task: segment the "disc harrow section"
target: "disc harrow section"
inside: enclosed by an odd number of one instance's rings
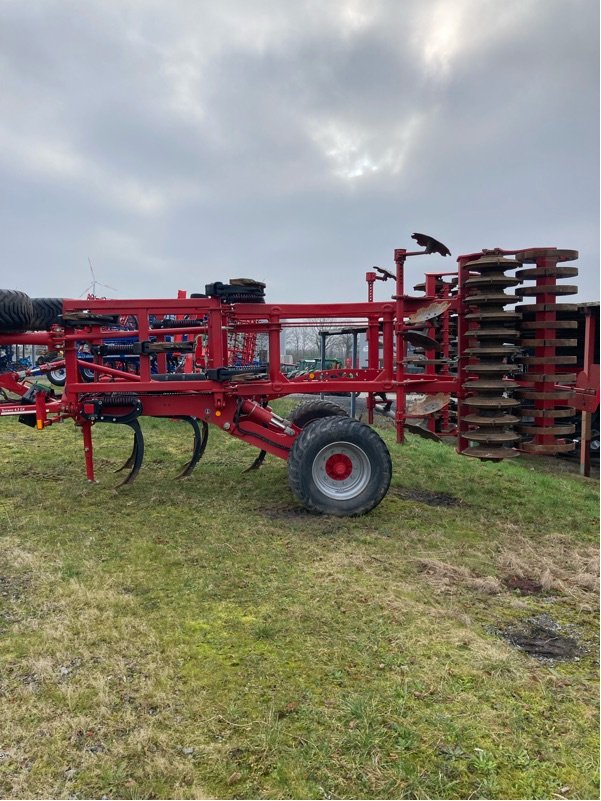
[[[460,334],[463,343],[460,375],[462,394],[459,423],[460,443],[467,443],[461,450],[466,455],[486,460],[497,461],[519,455],[515,447],[520,437],[516,426],[520,423],[520,401],[512,395],[519,385],[512,377],[519,369],[514,360],[519,352],[519,313],[505,308],[515,303],[515,296],[505,291],[517,285],[520,280],[507,274],[518,266],[516,262],[494,254],[469,261],[461,266],[461,278],[463,289],[464,331]]]
[[[527,452],[550,455],[574,450],[574,442],[564,439],[574,433],[575,427],[569,420],[576,412],[569,402],[571,395],[569,385],[576,383],[577,345],[576,333],[577,322],[561,318],[576,310],[575,304],[562,302],[562,298],[577,293],[577,285],[557,283],[561,279],[569,279],[578,275],[578,267],[564,264],[578,259],[578,251],[552,248],[519,251],[516,258],[524,267],[516,272],[516,277],[522,282],[515,292],[526,302],[518,307],[522,314],[520,342],[522,349],[523,372],[520,393],[523,402],[522,421],[519,430],[523,437],[521,448]]]

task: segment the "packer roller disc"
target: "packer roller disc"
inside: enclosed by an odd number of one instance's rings
[[[515,303],[516,299],[514,295],[503,293],[496,293],[493,292],[485,294],[471,295],[468,297],[466,302],[471,306],[491,305],[500,306]]]
[[[487,379],[471,380],[466,381],[463,385],[464,389],[475,391],[475,390],[490,391],[494,392],[499,397],[503,397],[503,393],[507,391],[513,390],[519,387],[519,383],[511,379],[501,380],[491,379],[485,378]]]
[[[573,417],[575,413],[575,409],[572,406],[567,408],[557,408],[541,410],[537,410],[526,408],[522,408],[522,417],[534,418],[543,421],[547,419],[553,420]]]
[[[487,395],[478,396],[474,395],[469,397],[464,400],[464,403],[469,406],[475,406],[484,409],[494,409],[513,408],[520,406],[520,402],[518,399],[500,396],[485,396]]]
[[[538,383],[552,383],[556,384],[571,383],[575,383],[577,379],[577,373],[526,373],[521,380],[524,383],[530,385]]]
[[[501,273],[497,274],[488,274],[476,277],[472,277],[466,280],[465,286],[471,289],[491,286],[492,287],[500,287],[504,288],[517,286],[520,282],[518,278],[509,277]]]
[[[489,310],[471,312],[465,315],[465,319],[469,321],[483,322],[502,321],[512,322],[521,320],[521,314],[515,311],[511,311],[503,309]]]
[[[546,277],[567,278],[576,277],[579,272],[578,267],[552,266],[538,268],[531,268],[521,269],[516,271],[516,278],[521,280],[542,278]]]
[[[527,304],[519,304],[516,308],[520,313],[529,312],[533,313],[542,312],[568,312],[573,313],[578,311],[578,305],[569,303],[561,303],[539,302],[541,303]],[[537,328],[543,328],[542,320],[538,323]]]
[[[549,285],[539,285],[523,287],[517,287],[515,290],[516,295],[523,296],[536,296],[542,294],[558,296],[576,294],[579,288],[575,285],[567,285],[551,284]]]
[[[532,338],[522,337],[520,340],[520,345],[527,347],[547,347],[552,346],[556,347],[569,348],[577,347],[578,343],[578,340],[573,338],[569,339],[554,338],[546,339]]]
[[[483,327],[471,329],[465,333],[468,338],[489,339],[489,338],[498,339],[503,339],[507,338],[509,340],[518,339],[520,335],[519,331],[517,329],[507,328],[499,328],[495,327],[491,328]]]
[[[537,263],[543,259],[548,259],[557,262],[564,262],[577,260],[580,253],[576,250],[549,248],[536,248],[534,249],[527,249],[520,251],[516,254],[516,261],[523,263]]]
[[[488,344],[482,347],[472,347],[464,350],[465,355],[472,357],[475,356],[501,356],[501,357],[513,355],[520,352],[520,347],[516,345],[504,345],[492,346]]]
[[[480,429],[468,432],[464,434],[465,438],[469,440],[478,442],[501,443],[507,443],[514,442],[520,439],[520,435],[515,431],[508,431],[488,430],[484,428],[480,428]]]
[[[463,417],[464,421],[472,425],[481,426],[501,426],[514,425],[520,422],[520,417],[510,414],[500,414],[488,416],[484,415],[471,414]]]
[[[524,399],[535,400],[545,400],[568,401],[573,397],[573,393],[571,391],[563,390],[539,391],[526,388],[520,388],[516,390]]]
[[[524,364],[529,365],[559,365],[564,364],[568,365],[577,364],[578,357],[574,355],[572,356],[543,356],[539,357],[535,356],[526,356],[520,357]],[[532,375],[536,375],[534,372]]]
[[[518,431],[528,436],[532,436],[536,434],[547,436],[553,435],[556,436],[566,436],[575,433],[575,424],[557,425],[530,425],[524,424],[519,426],[518,427]]]
[[[533,442],[523,442],[520,447],[523,451],[534,454],[543,455],[554,455],[557,453],[565,453],[575,451],[575,442],[557,442],[550,444],[544,444]]]
[[[578,322],[574,320],[550,320],[544,322],[544,328],[555,330],[573,330],[578,328]],[[537,330],[543,327],[541,322],[530,320],[524,320],[521,324],[522,331],[528,331]],[[526,311],[529,307],[525,307]]]
[[[470,373],[491,375],[496,374],[501,376],[518,372],[519,369],[517,365],[512,365],[501,363],[479,363],[477,364],[468,364],[465,369],[468,374]]]
[[[494,254],[489,254],[467,263],[463,266],[471,272],[476,271],[481,274],[491,271],[496,272],[503,272],[508,269],[515,269],[518,265],[516,261]]]

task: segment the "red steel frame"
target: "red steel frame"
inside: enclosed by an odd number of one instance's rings
[[[395,297],[383,302],[296,304],[242,303],[228,305],[217,298],[112,300],[108,299],[64,300],[64,315],[112,315],[137,319],[137,329],[110,332],[110,339],[136,337],[141,342],[165,342],[165,337],[186,335],[194,341],[194,371],[183,376],[164,373],[159,379],[151,373],[150,355],[140,354],[138,374],[105,366],[97,355],[94,363],[79,361],[77,352],[82,342],[98,346],[109,334],[99,325],[77,323],[75,327],[54,327],[52,331],[0,336],[0,342],[41,344],[63,352],[67,377],[65,391],[60,400],[49,399],[42,390],[36,396],[36,425],[41,429],[61,419],[72,418],[82,428],[88,479],[93,480],[91,399],[119,392],[120,396],[136,396],[142,403],[143,415],[165,417],[192,416],[218,426],[229,433],[273,455],[286,459],[299,430],[282,424],[267,405],[272,400],[292,393],[353,392],[397,394],[396,424],[397,441],[404,441],[405,397],[408,391],[423,393],[456,393],[458,385],[454,376],[433,374],[406,374],[404,366],[406,318],[431,302],[433,297],[412,298],[404,295],[404,266],[407,250],[396,249]],[[368,367],[319,371],[291,380],[281,373],[280,335],[283,328],[309,319],[366,322],[368,331]],[[242,334],[253,344],[259,334],[267,334],[269,359],[264,376],[236,375],[228,342]],[[187,327],[153,328],[149,317],[160,319],[170,316],[201,321]],[[205,372],[230,367],[235,375],[224,381],[207,379]],[[0,414],[32,413],[32,406],[2,404]],[[2,380],[6,388],[23,395],[28,386],[15,378]],[[82,366],[96,373],[96,381],[83,382],[78,371]],[[165,369],[165,354],[158,353],[159,370]],[[382,365],[380,361],[380,329],[382,333]]]
[[[437,292],[437,280],[454,272],[427,273],[425,296],[414,297],[404,294],[404,270],[407,256],[427,254],[397,249],[394,254],[395,274],[367,272],[368,296],[367,302],[303,304],[246,303],[226,304],[218,298],[192,298],[160,299],[112,300],[108,299],[64,300],[64,316],[80,317],[71,327],[55,327],[49,332],[0,335],[0,343],[44,345],[63,352],[67,376],[65,392],[59,400],[42,390],[36,393],[34,407],[17,402],[0,404],[0,414],[35,414],[38,429],[70,417],[82,429],[88,479],[94,480],[92,437],[95,398],[106,397],[118,420],[119,398],[134,396],[141,401],[143,416],[172,417],[190,416],[218,426],[232,435],[271,454],[286,459],[300,430],[272,412],[268,402],[293,393],[366,392],[369,423],[373,421],[376,393],[396,394],[395,422],[397,442],[404,440],[406,394],[412,392],[427,394],[448,393],[458,397],[458,451],[468,448],[462,416],[463,353],[467,347],[463,286],[466,276],[465,263],[482,256],[482,252],[459,257],[458,292],[452,296],[447,281]],[[317,371],[290,380],[281,371],[280,335],[283,329],[313,319],[323,325],[323,320],[358,322],[367,327],[368,367]],[[138,374],[105,366],[98,355],[93,363],[78,360],[80,342],[99,346],[105,338],[137,337],[139,342],[162,343],[170,335],[179,343],[185,333],[194,353],[186,357],[186,374],[167,374],[165,353],[156,354],[161,376],[152,375],[150,354],[140,353]],[[448,304],[442,324],[442,358],[447,360],[438,372],[428,367],[419,375],[405,370],[406,334],[413,327],[408,318],[442,297]],[[262,375],[236,370],[228,344],[243,336],[253,347],[261,333],[268,339],[268,363]],[[86,324],[85,315],[116,315],[137,320],[136,330],[106,332],[99,324]],[[450,353],[449,316],[457,315],[459,368],[456,376],[449,373],[448,360]],[[29,388],[22,374],[9,374],[0,378],[0,386],[23,397]],[[374,301],[374,282],[388,278],[395,279],[395,295],[388,301]],[[160,328],[152,327],[151,318],[174,317],[180,321],[179,326]],[[79,371],[82,366],[95,372],[96,381],[82,382]],[[213,371],[231,368],[225,380],[217,380]],[[190,319],[190,326],[182,327],[181,320]],[[503,256],[521,251],[498,251]]]

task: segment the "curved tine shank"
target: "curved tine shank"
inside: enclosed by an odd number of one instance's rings
[[[186,477],[190,475],[203,455],[208,441],[208,424],[204,421],[200,421],[201,425],[199,427],[199,421],[194,416],[178,416],[176,419],[182,420],[188,422],[192,427],[194,431],[194,441],[192,457],[188,463],[184,466],[182,470],[176,477],[178,479]]]
[[[118,473],[126,469],[131,469],[135,462],[137,445],[136,438],[134,434],[134,437],[132,451],[126,462],[119,468],[114,472]]]
[[[118,486],[122,486],[130,483],[134,481],[138,474],[142,464],[144,456],[144,438],[138,420],[136,419],[131,422],[123,424],[128,426],[134,431],[134,447],[132,452],[133,462],[131,469],[126,477]]]
[[[261,467],[265,459],[267,452],[263,450],[261,450],[256,458],[250,466],[243,471],[243,473],[258,469]]]

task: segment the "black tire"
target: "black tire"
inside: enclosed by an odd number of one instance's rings
[[[392,467],[390,455],[384,442],[372,428],[351,418],[337,416],[314,421],[307,425],[295,440],[288,459],[289,481],[293,494],[305,508],[313,512],[342,516],[356,516],[364,514],[375,508],[386,495],[391,481]]]
[[[0,333],[7,333],[20,332],[29,330],[33,313],[32,303],[29,297],[26,293],[16,290],[10,290],[0,289]]]
[[[65,367],[64,367],[49,371],[46,375],[48,379],[53,386],[63,387],[66,382],[66,371]]]
[[[63,312],[63,298],[32,298],[31,301],[33,309],[32,319],[30,324],[31,330],[38,331],[48,331],[52,325],[61,323],[60,316]]]
[[[591,440],[589,445],[591,458],[598,461],[600,458],[600,434],[599,429],[593,428],[591,432]]]
[[[58,361],[62,358],[60,354],[56,351],[49,351],[42,355],[37,358],[37,365],[40,366],[40,365],[54,361]]]
[[[301,404],[291,411],[287,417],[288,421],[300,428],[304,428],[308,423],[318,419],[329,417],[348,417],[348,413],[340,406],[330,401],[319,399],[315,399]]]

